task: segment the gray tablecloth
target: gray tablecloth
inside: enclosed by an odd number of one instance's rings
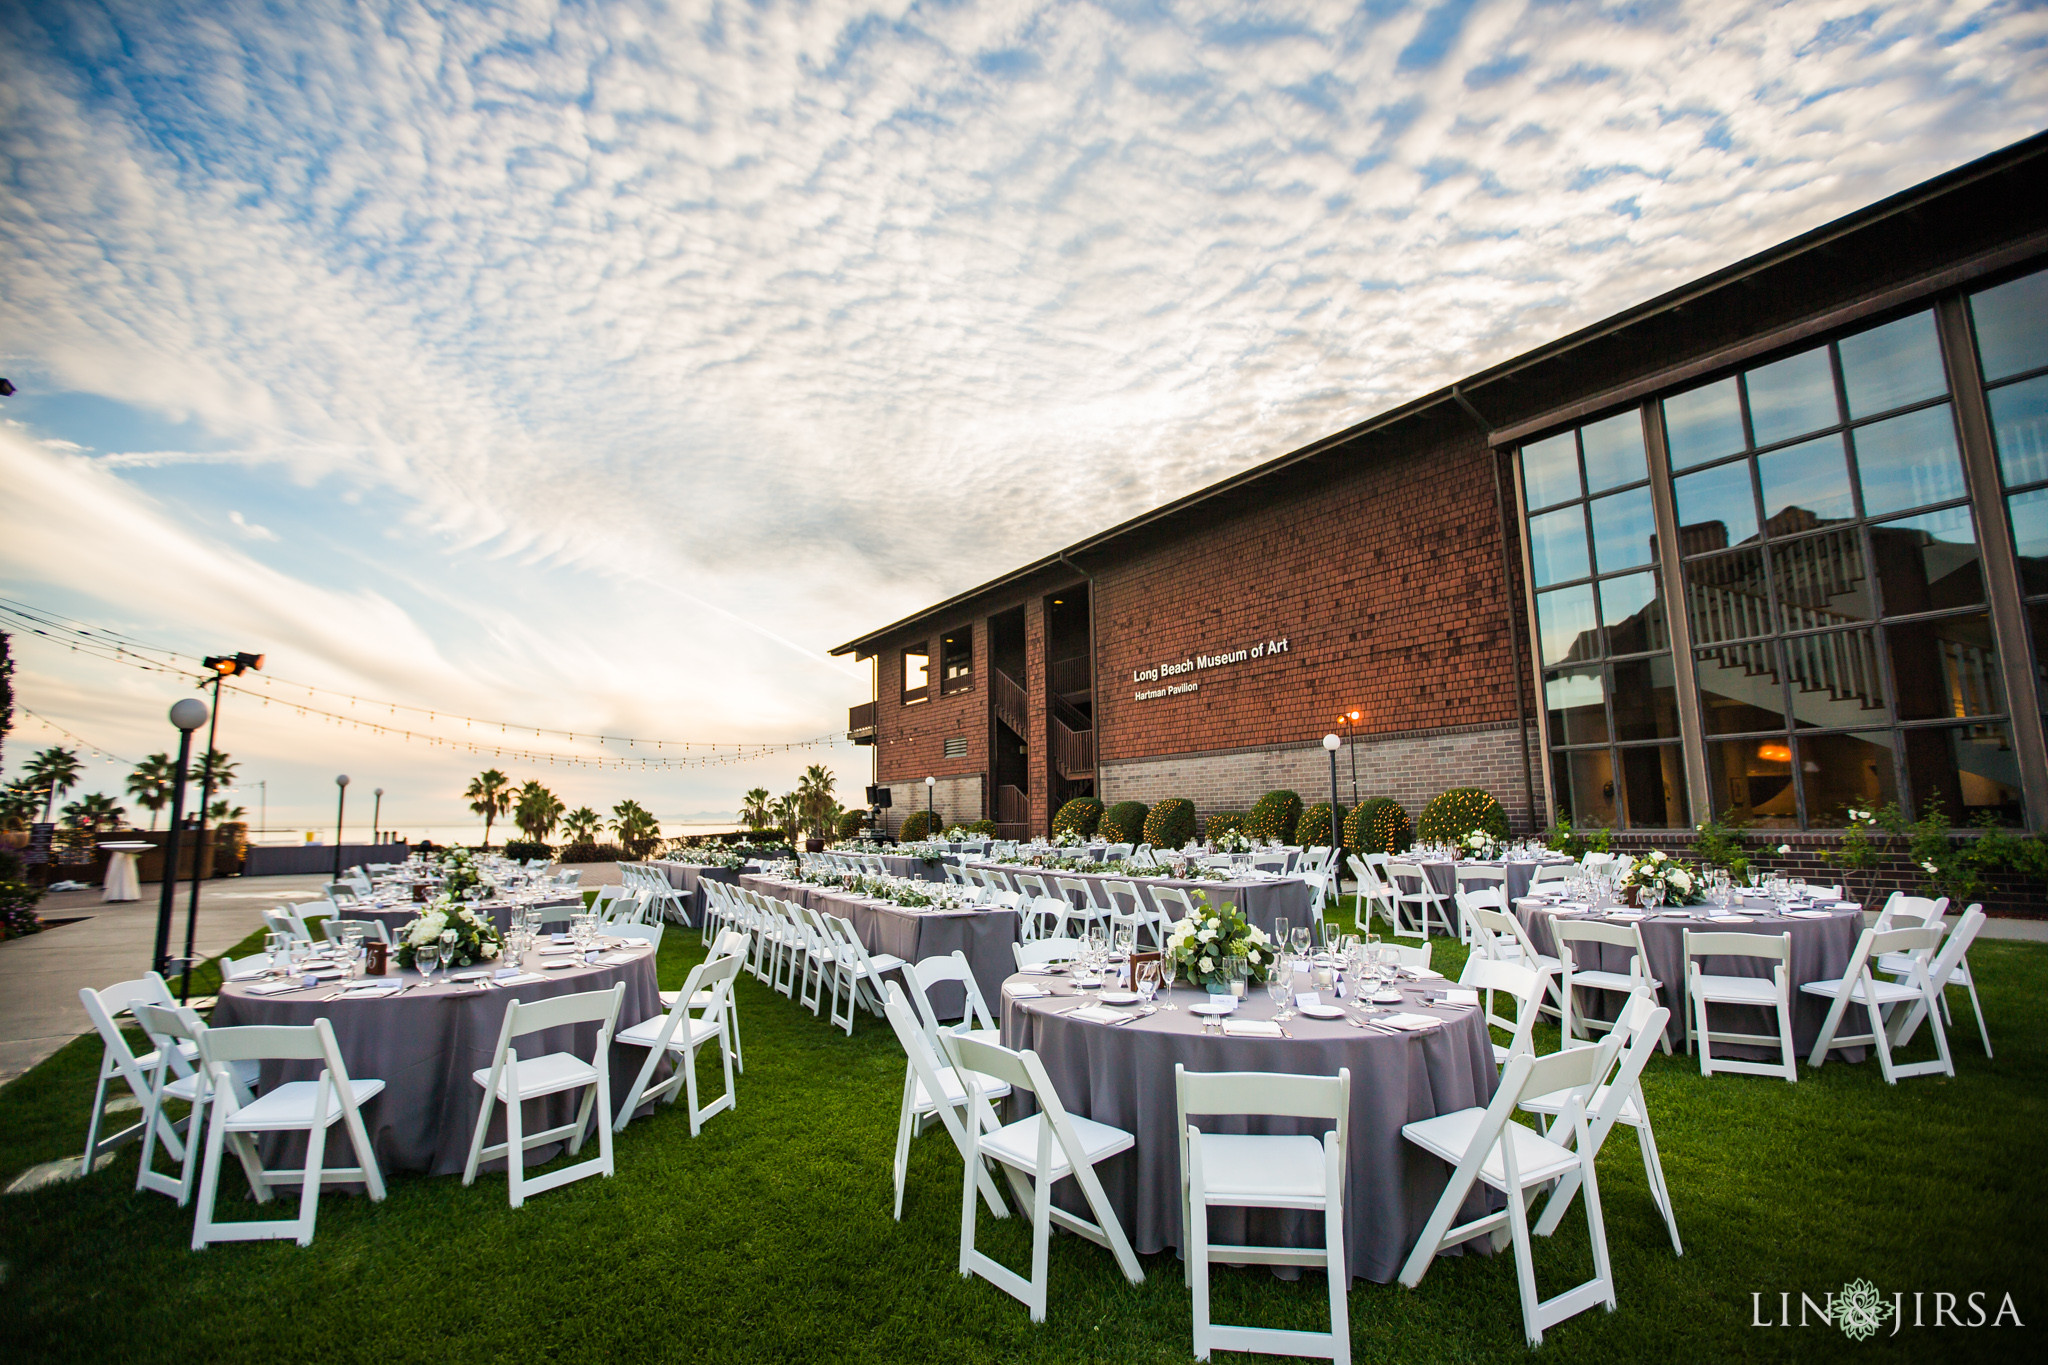
[[[373,920],[383,923],[395,942],[404,926],[416,919],[427,907],[419,903],[394,908],[353,910],[349,907],[342,907],[340,917]],[[489,912],[493,924],[501,935],[509,928],[512,905],[508,902],[487,902],[481,907]],[[571,895],[550,900],[542,903],[549,906],[574,906],[581,909],[581,896]]]
[[[1067,1110],[1133,1133],[1136,1147],[1095,1168],[1133,1248],[1145,1254],[1183,1246],[1174,1069],[1177,1062],[1194,1071],[1263,1071],[1323,1075],[1350,1068],[1352,1101],[1344,1194],[1346,1250],[1352,1277],[1383,1283],[1393,1281],[1448,1182],[1450,1167],[1400,1136],[1402,1124],[1489,1102],[1498,1084],[1488,1033],[1477,1009],[1410,1006],[1446,1018],[1445,1026],[1424,1034],[1394,1035],[1301,1017],[1290,1022],[1291,1039],[1203,1037],[1198,1018],[1186,1010],[1205,996],[1184,986],[1173,993],[1179,1012],[1159,1012],[1126,1025],[1107,1026],[1061,1016],[1071,997],[1002,1000],[1003,1043],[1037,1051]],[[1212,1242],[1321,1245],[1321,1224],[1313,1215],[1217,1209],[1209,1215]],[[1198,1119],[1203,1131],[1318,1135],[1329,1126],[1295,1119]],[[1262,991],[1242,1003],[1239,1018],[1270,1019],[1273,1008]],[[1083,1207],[1070,1182],[1062,1182],[1054,1196],[1076,1211]],[[1483,1190],[1470,1199],[1461,1217],[1476,1217],[1488,1207]],[[1023,1117],[1035,1107],[1020,1096],[1009,1117]],[[1043,986],[1047,977],[1017,977]]]
[[[1020,939],[1020,918],[1014,910],[925,911],[848,895],[844,891],[750,875],[741,882],[750,889],[849,920],[869,953],[890,953],[910,963],[963,951],[982,994],[992,1012],[997,1008],[997,989],[1017,966],[1010,946]],[[958,1018],[964,1013],[965,997],[958,987],[944,986],[932,992],[933,1009],[942,1018]]]
[[[246,983],[223,986],[212,1025],[306,1025],[323,1016],[329,1019],[351,1079],[382,1079],[386,1088],[364,1106],[364,1117],[382,1172],[460,1173],[464,1168],[484,1092],[471,1073],[491,1066],[507,1003],[513,998],[532,1001],[626,984],[617,1031],[661,1013],[653,953],[643,950],[627,963],[548,971],[543,981],[479,992],[451,984],[438,972],[433,986],[386,999],[328,1000],[328,987],[269,997],[249,994]],[[563,1050],[587,1058],[597,1035],[595,1024],[545,1031],[517,1043],[523,1057]],[[581,1093],[567,1092],[526,1105],[527,1133],[571,1121]],[[612,1104],[620,1104],[647,1055],[643,1049],[615,1044],[610,1061]],[[262,1087],[318,1078],[319,1063],[267,1062],[262,1067]],[[303,1160],[304,1136],[279,1134],[263,1140],[265,1162],[276,1167]],[[328,1154],[334,1165],[353,1164],[339,1129],[329,1134]],[[504,1140],[502,1110],[494,1117],[487,1143]],[[396,980],[418,982],[415,971],[393,971]],[[538,1149],[527,1158],[530,1165],[542,1159]]]
[[[1021,872],[1042,875],[1049,889],[1055,887],[1054,878],[1082,879],[1099,885],[1106,881],[1132,881],[1150,910],[1161,909],[1149,892],[1156,887],[1176,888],[1206,896],[1211,904],[1229,902],[1242,910],[1249,922],[1271,933],[1276,917],[1286,917],[1292,927],[1302,925],[1311,919],[1312,894],[1306,882],[1296,879],[1239,881],[1185,880],[1170,878],[1136,878],[1044,869],[1024,865],[971,863],[1014,874]],[[1169,913],[1178,915],[1177,908],[1169,908]]]
[[[1656,915],[1635,922],[1601,917],[1602,922],[1639,926],[1651,974],[1659,983],[1659,1002],[1672,1011],[1667,1030],[1675,1045],[1690,1034],[1692,1021],[1686,983],[1684,931],[1791,934],[1794,1043],[1801,1058],[1807,1054],[1823,1025],[1830,1001],[1798,989],[1805,982],[1839,978],[1845,971],[1863,927],[1861,908],[1841,908],[1824,919],[1776,916],[1744,916],[1741,923],[1719,923],[1704,918],[1706,907],[1693,907],[1694,913],[1681,918]],[[1775,1034],[1776,1024],[1771,1011],[1742,1006],[1714,1005],[1710,1016],[1715,1031]],[[1540,953],[1556,955],[1552,923],[1558,912],[1537,902],[1518,901],[1514,909]],[[1769,977],[1771,960],[1746,957],[1710,957],[1703,968],[1711,975]],[[1612,1019],[1621,1001],[1613,992],[1581,991],[1582,1005],[1600,1018]],[[1627,972],[1630,951],[1615,945],[1600,945],[1600,961],[1589,965],[1600,970]],[[1775,1058],[1775,1051],[1731,1045],[1716,1045],[1716,1054]],[[1861,1050],[1844,1050],[1846,1058],[1860,1059]],[[1863,1021],[1856,1019],[1852,1031],[1860,1029]]]

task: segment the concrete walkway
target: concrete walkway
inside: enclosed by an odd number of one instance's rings
[[[21,1074],[91,1027],[78,998],[80,986],[102,987],[143,975],[151,965],[158,908],[159,884],[146,883],[141,902],[102,903],[99,889],[49,894],[37,908],[43,921],[77,919],[26,938],[0,942],[0,1085]],[[203,883],[195,949],[201,958],[220,954],[261,926],[261,911],[283,903],[317,898],[326,878],[320,875],[228,879]],[[188,887],[178,895],[171,954],[183,953]]]

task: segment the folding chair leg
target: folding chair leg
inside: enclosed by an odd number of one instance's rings
[[[1974,983],[1973,975],[1965,985],[1969,995],[1973,1013],[1978,1027],[1986,1058],[1991,1058],[1993,1054],[1988,1034],[1988,1025]]]
[[[1639,1148],[1644,1166],[1646,1179],[1654,1203],[1665,1220],[1675,1255],[1682,1256],[1683,1251],[1667,1182],[1661,1167],[1661,1162],[1653,1133],[1645,1113],[1638,1129]]]

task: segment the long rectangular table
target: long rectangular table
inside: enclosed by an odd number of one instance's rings
[[[1049,888],[1055,885],[1053,878],[1081,879],[1097,885],[1096,896],[1106,902],[1108,889],[1101,884],[1110,881],[1129,882],[1136,887],[1148,910],[1159,911],[1163,906],[1149,894],[1155,888],[1173,888],[1203,895],[1211,903],[1228,902],[1240,909],[1251,923],[1270,933],[1276,919],[1284,916],[1292,927],[1306,924],[1311,917],[1312,893],[1306,882],[1298,878],[1218,881],[1164,877],[1146,878],[1048,869],[1019,864],[971,863],[975,866],[1012,874],[1034,874],[1044,877]],[[1169,915],[1177,915],[1177,908],[1166,907]]]

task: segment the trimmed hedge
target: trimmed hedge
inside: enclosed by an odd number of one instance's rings
[[[1104,804],[1092,796],[1076,797],[1063,804],[1053,819],[1051,831],[1054,835],[1069,832],[1085,839],[1095,835],[1104,813]]]
[[[983,819],[972,822],[965,827],[969,833],[991,837],[997,836],[999,832],[996,822],[987,819]]]
[[[1508,818],[1497,800],[1482,788],[1455,788],[1438,795],[1427,804],[1418,823],[1418,837],[1429,842],[1454,843],[1460,841],[1475,830],[1484,830],[1497,839],[1507,839],[1509,832]]]
[[[1278,790],[1267,793],[1258,800],[1246,818],[1243,831],[1254,838],[1290,843],[1294,841],[1295,832],[1303,810],[1303,804],[1298,794],[1290,790]]]
[[[1387,797],[1373,797],[1362,803],[1346,820],[1346,845],[1354,853],[1402,853],[1413,845],[1413,831],[1406,811],[1397,801]]]
[[[1126,843],[1135,844],[1143,838],[1145,822],[1150,809],[1142,802],[1120,802],[1107,808],[1098,826],[1097,835],[1106,842],[1115,844]]]
[[[552,859],[554,855],[551,846],[541,841],[510,840],[503,847],[504,856],[510,859],[522,862],[535,859]]]
[[[868,815],[865,809],[852,809],[843,812],[838,819],[836,833],[839,840],[848,840],[857,837],[864,825]]]
[[[904,818],[898,837],[905,842],[917,842],[929,838],[932,834],[937,821],[931,813],[926,811],[914,811]]]
[[[1213,843],[1227,833],[1242,830],[1247,817],[1245,812],[1219,812],[1208,817],[1204,829],[1205,837]]]
[[[1153,807],[1145,819],[1143,826],[1144,841],[1160,849],[1179,849],[1195,838],[1197,830],[1196,812],[1192,802],[1182,798],[1167,798]]]
[[[1295,841],[1305,847],[1314,846],[1330,846],[1332,839],[1332,826],[1330,804],[1326,802],[1318,802],[1305,808],[1297,825]],[[1339,803],[1336,814],[1336,828],[1342,829],[1349,809]]]
[[[559,852],[556,860],[562,864],[620,861],[633,861],[626,849],[615,843],[600,843],[585,841],[568,845]]]

